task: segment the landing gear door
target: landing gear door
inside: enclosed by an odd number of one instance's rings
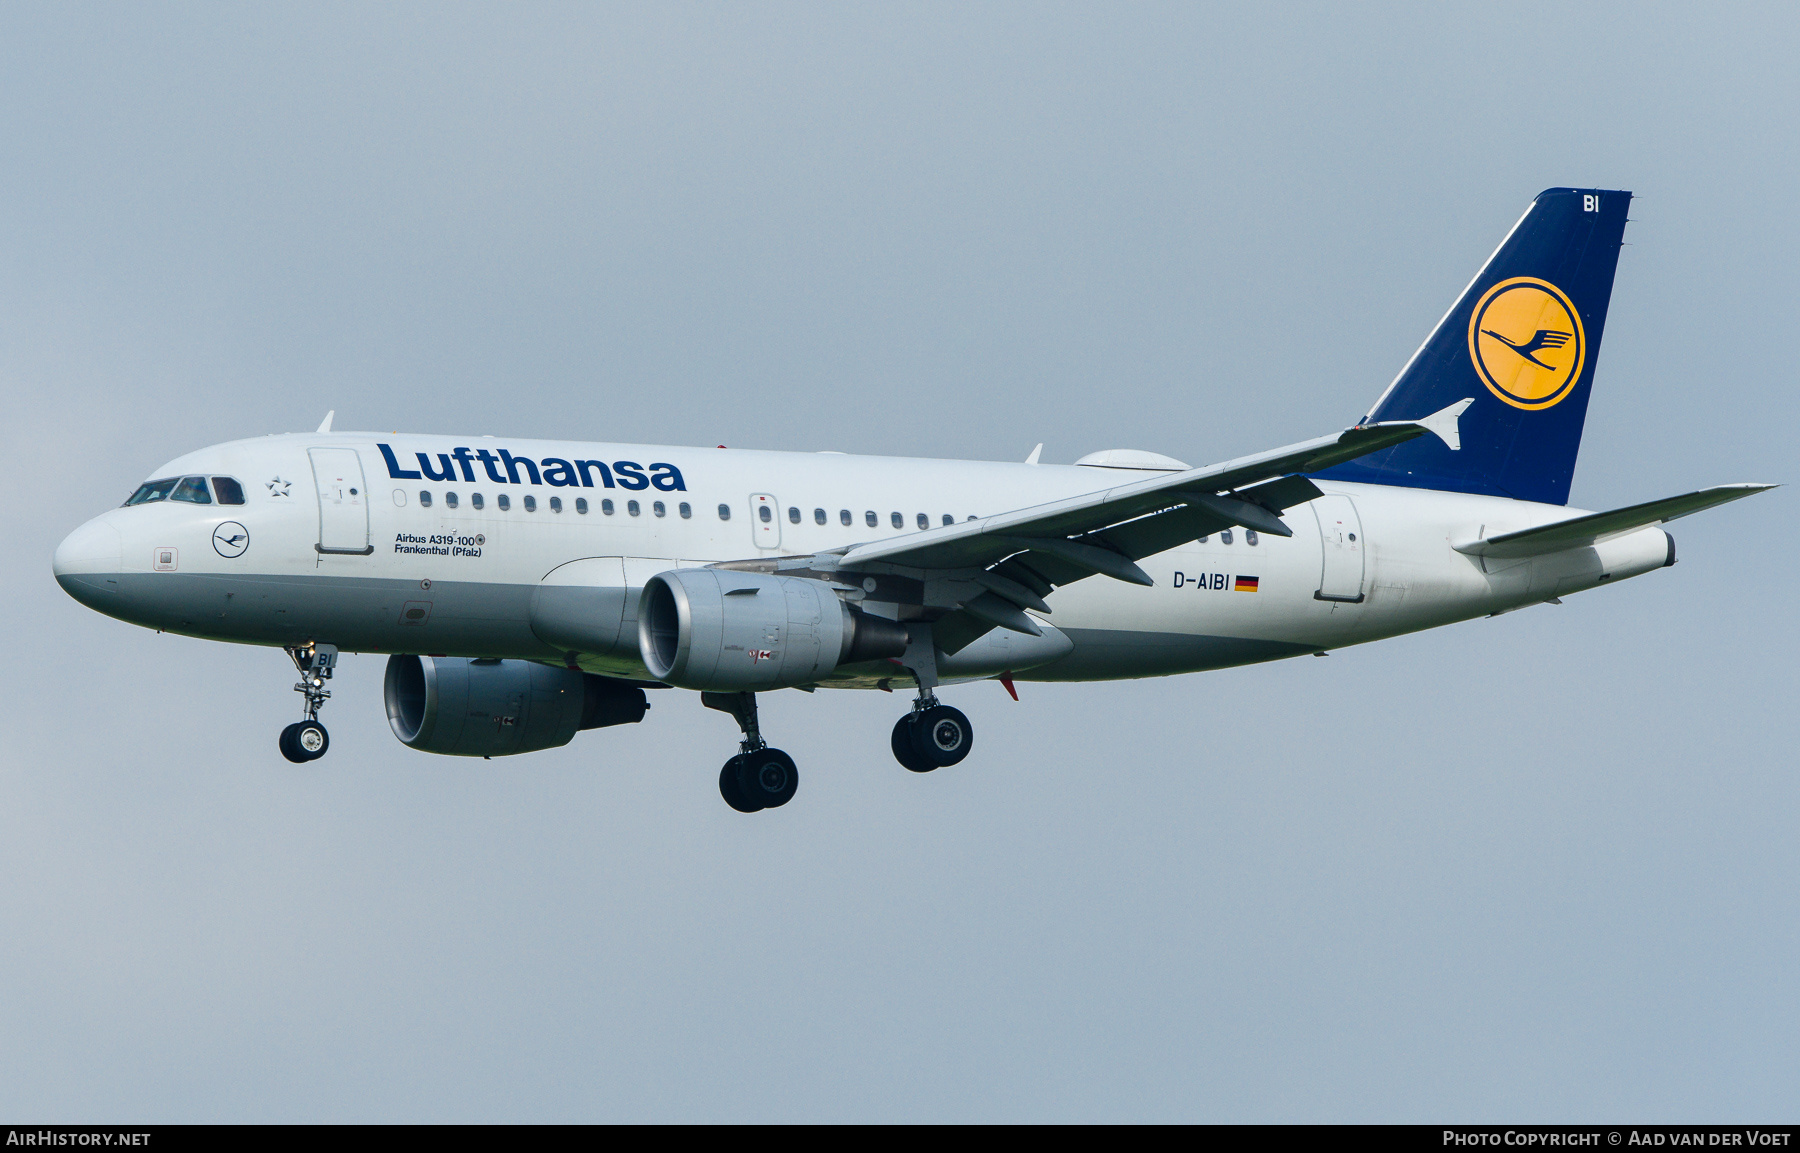
[[[1365,541],[1357,511],[1351,497],[1328,493],[1311,502],[1319,527],[1323,555],[1320,585],[1314,596],[1318,600],[1360,604],[1364,600]]]
[[[315,478],[320,517],[320,533],[316,551],[321,554],[369,555],[374,551],[370,542],[367,491],[359,456],[356,450],[349,448],[312,448],[308,450]]]
[[[753,494],[750,499],[754,546],[758,548],[777,549],[781,546],[780,512],[778,501],[770,494]]]

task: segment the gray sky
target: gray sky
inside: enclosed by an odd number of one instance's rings
[[[297,770],[274,747],[298,705],[283,655],[153,634],[82,609],[50,579],[54,543],[178,453],[225,439],[310,428],[332,407],[339,426],[1010,459],[1136,446],[1202,464],[1333,430],[1361,415],[1536,191],[1570,183],[1636,191],[1573,500],[1600,509],[1734,480],[1792,482],[1799,116],[1796,17],[1788,6],[1249,6],[94,6],[0,6],[0,384],[11,473],[0,732],[0,1114],[16,1118],[151,1120],[1718,1120],[1791,1116],[1800,1097],[1800,786],[1795,783],[1792,489],[1679,523],[1680,566],[1549,606],[1305,661],[1141,683],[951,689],[978,731],[971,760],[921,779],[895,765],[886,744],[900,695],[784,692],[766,698],[765,730],[801,764],[801,796],[782,812],[743,819],[715,794],[736,729],[689,694],[659,693],[644,725],[585,734],[565,749],[488,763],[415,754],[386,731],[378,657],[345,658],[328,711],[331,756]]]

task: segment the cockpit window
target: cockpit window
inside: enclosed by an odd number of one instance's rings
[[[179,482],[181,478],[167,478],[148,482],[139,487],[125,503],[125,507],[164,500]]]
[[[215,495],[219,504],[226,505],[240,505],[245,504],[243,489],[238,481],[230,477],[215,476],[211,478]]]
[[[212,500],[203,477],[186,477],[181,480],[174,490],[169,499],[173,500],[199,504],[211,504]]]

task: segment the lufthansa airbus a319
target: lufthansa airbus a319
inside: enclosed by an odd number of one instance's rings
[[[1556,188],[1539,195],[1364,419],[1332,435],[1199,468],[1151,452],[1108,450],[1064,466],[921,459],[395,434],[319,431],[231,442],[182,455],[59,545],[54,576],[82,604],[127,622],[191,636],[284,648],[300,671],[305,716],[280,734],[280,752],[300,764],[324,755],[329,738],[318,717],[340,651],[389,654],[383,691],[392,732],[411,749],[486,758],[562,746],[581,730],[642,721],[650,689],[683,688],[737,719],[744,739],[718,776],[724,801],[743,813],[786,805],[799,783],[794,760],[762,739],[755,694],[785,688],[916,689],[890,736],[895,760],[916,773],[959,764],[972,750],[972,724],[937,691],[969,681],[1094,681],[1197,672],[1315,653],[1550,601],[1673,565],[1676,546],[1661,523],[1772,487],[1735,483],[1601,513],[1566,507],[1631,195],[1621,191]]]

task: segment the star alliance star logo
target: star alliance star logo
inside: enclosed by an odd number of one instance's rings
[[[283,480],[278,476],[266,483],[272,497],[288,497],[291,482]]]

